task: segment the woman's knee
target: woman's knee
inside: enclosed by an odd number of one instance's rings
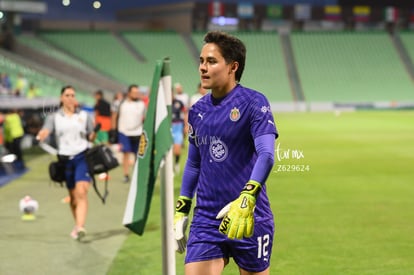
[[[79,181],[81,182],[77,182],[75,186],[74,194],[77,198],[81,199],[85,199],[87,195],[88,191],[89,183],[85,181]]]

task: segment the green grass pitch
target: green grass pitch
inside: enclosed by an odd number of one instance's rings
[[[414,139],[414,111],[362,111],[339,113],[290,113],[276,114],[275,118],[280,134],[277,144],[275,165],[266,184],[275,217],[276,231],[271,262],[271,274],[414,274],[414,175],[413,171]],[[123,274],[162,274],[160,214],[159,186],[157,186],[151,208],[150,217],[143,237],[130,234],[108,271],[108,275]],[[236,265],[231,260],[223,274],[238,274]],[[177,255],[177,274],[183,274],[183,255]],[[179,192],[181,173],[175,180],[175,195]]]

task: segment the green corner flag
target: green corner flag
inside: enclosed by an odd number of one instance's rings
[[[150,94],[149,103],[143,127],[143,132],[140,138],[136,162],[134,166],[128,198],[123,220],[123,224],[132,231],[137,234],[142,235],[145,227],[150,207],[152,196],[160,165],[162,160],[172,145],[171,121],[171,117],[168,110],[166,97],[167,93],[171,93],[171,78],[168,58],[161,61],[157,61],[153,78]]]

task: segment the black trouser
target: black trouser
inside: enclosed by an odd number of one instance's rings
[[[24,167],[23,154],[21,147],[21,142],[23,137],[19,137],[14,139],[13,138],[12,142],[6,142],[5,146],[9,153],[16,155],[16,163],[19,163],[17,164],[23,166],[18,168],[22,168]]]

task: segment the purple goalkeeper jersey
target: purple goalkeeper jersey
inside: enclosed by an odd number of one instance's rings
[[[258,155],[255,150],[254,139],[259,136],[266,134],[274,134],[276,139],[278,135],[269,103],[263,94],[245,87],[237,85],[226,97],[217,102],[211,95],[205,96],[196,103],[189,111],[189,142],[193,144],[198,148],[201,160],[198,181],[196,187],[197,202],[194,212],[193,224],[219,224],[220,220],[214,218],[224,206],[238,197],[245,184],[249,180]],[[256,202],[255,217],[256,221],[273,219],[264,183],[262,182],[262,189]]]

